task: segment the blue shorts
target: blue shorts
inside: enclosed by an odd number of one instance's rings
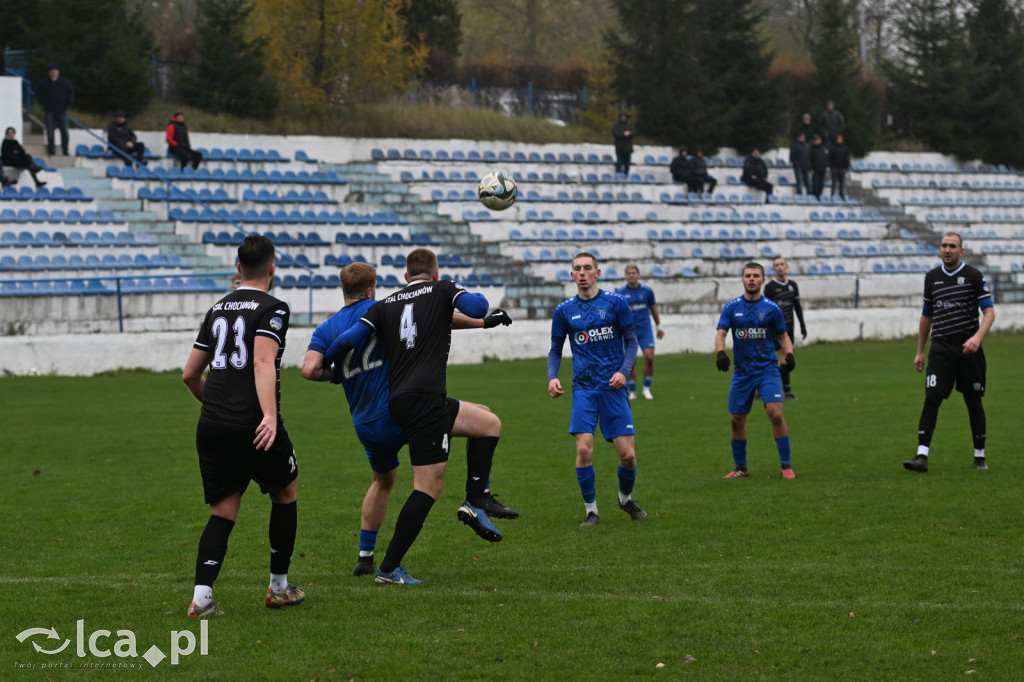
[[[655,347],[655,337],[651,327],[649,325],[645,327],[635,327],[639,349],[642,350]]]
[[[408,439],[404,430],[398,426],[388,413],[376,420],[355,426],[355,432],[364,448],[372,470],[378,473],[388,473],[399,466],[398,453],[407,443]]]
[[[755,391],[759,392],[763,403],[782,402],[783,398],[783,390],[779,371],[775,369],[749,374],[733,374],[729,395],[728,410],[730,414],[748,414],[751,410]]]
[[[572,399],[571,416],[569,434],[586,433],[594,433],[599,422],[601,431],[606,441],[610,441],[619,436],[634,435],[634,425],[626,390],[625,388],[617,390],[573,390]]]

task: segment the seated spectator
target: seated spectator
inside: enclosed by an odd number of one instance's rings
[[[20,143],[15,139],[16,129],[12,127],[8,127],[5,132],[5,136],[0,149],[0,160],[3,166],[17,169],[17,173],[12,180],[9,180],[6,173],[0,174],[3,186],[16,184],[17,178],[22,170],[28,170],[34,180],[36,187],[44,187],[47,183],[39,179],[37,175],[42,169],[24,149]]]
[[[698,147],[695,151],[695,155],[691,160],[693,174],[703,187],[703,191],[707,193],[713,193],[717,184],[717,180],[708,173],[707,166],[707,162],[702,149]]]
[[[675,182],[686,184],[690,192],[701,192],[703,183],[698,180],[693,172],[693,159],[688,155],[686,146],[680,147],[678,156],[673,159],[670,165],[670,172]]]
[[[137,140],[136,134],[125,118],[125,113],[122,109],[114,112],[114,118],[108,127],[108,140],[112,148],[116,148],[130,157],[134,157],[138,164],[146,165],[145,156],[145,145]],[[131,158],[121,157],[126,165],[131,165]]]
[[[176,109],[166,130],[166,138],[168,145],[168,153],[178,159],[182,170],[191,163],[193,169],[197,169],[203,158],[201,153],[191,148],[189,132],[184,120],[184,112]]]
[[[766,203],[773,190],[773,185],[767,179],[768,173],[766,165],[760,155],[759,149],[754,147],[744,162],[741,178],[741,182],[753,188],[761,190],[766,193]]]

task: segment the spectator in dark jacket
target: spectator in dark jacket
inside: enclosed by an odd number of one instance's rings
[[[805,142],[809,144],[813,133],[811,125],[811,116],[809,113],[805,113],[799,121],[794,126],[791,132],[791,139],[795,139],[803,133]]]
[[[145,154],[145,145],[137,140],[135,132],[127,122],[124,110],[117,110],[114,114],[114,118],[108,127],[108,140],[111,146],[123,152],[128,156],[122,158],[126,166],[131,164],[131,157],[134,157],[138,164],[146,165]]]
[[[695,174],[693,172],[693,158],[689,156],[686,147],[680,147],[678,155],[672,161],[670,167],[670,172],[674,181],[678,183],[682,183],[687,185],[689,191],[699,193],[702,191],[703,184],[697,181]]]
[[[21,170],[29,170],[37,188],[45,186],[46,182],[40,180],[36,174],[42,170],[16,139],[16,130],[12,127],[8,127],[5,132],[5,136],[0,148],[0,161],[3,166],[19,169],[19,175]],[[15,184],[17,180],[9,181],[5,175],[1,173],[2,185],[6,186]]]
[[[844,137],[841,133],[836,136],[836,145],[830,150],[828,155],[832,181],[831,195],[834,198],[837,192],[841,198],[845,200],[845,177],[850,165],[850,153],[848,148],[844,142]]]
[[[718,181],[708,173],[706,157],[704,155],[702,149],[698,147],[692,160],[692,171],[695,177],[706,187],[702,187],[705,192],[710,194],[713,193]]]
[[[189,132],[181,109],[174,112],[166,131],[166,140],[168,144],[168,153],[178,159],[182,170],[191,163],[193,169],[197,169],[203,158],[201,153],[191,148]]]
[[[741,178],[741,182],[753,188],[766,192],[766,203],[773,190],[773,185],[767,179],[768,173],[766,165],[760,155],[759,149],[754,148],[750,153],[744,162]]]
[[[810,150],[811,177],[812,183],[812,193],[815,197],[820,198],[823,188],[826,171],[828,167],[828,153],[826,148],[822,143],[822,137],[814,134]]]
[[[811,167],[809,146],[802,132],[792,141],[789,157],[794,170],[796,189],[797,194],[803,193],[806,196],[811,190],[811,178],[810,171]]]
[[[68,110],[75,100],[75,90],[70,80],[60,75],[58,64],[50,64],[48,68],[48,76],[37,83],[34,93],[45,111],[45,122],[47,134],[47,151],[50,156],[55,155],[55,128],[59,127],[61,134],[61,141],[62,151],[65,156],[69,156],[69,141]]]
[[[843,115],[835,106],[834,102],[829,100],[826,106],[826,110],[820,115],[820,123],[821,133],[824,137],[826,145],[830,149],[836,144],[837,136],[843,133],[845,129],[845,119]]]
[[[633,139],[635,136],[635,129],[628,119],[628,114],[624,113],[619,114],[619,119],[618,123],[614,124],[611,130],[613,136],[616,155],[616,173],[629,176],[631,156],[633,149]]]

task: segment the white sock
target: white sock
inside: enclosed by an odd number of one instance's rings
[[[624,494],[619,491],[618,496],[620,506],[624,505],[631,500],[631,494]]]
[[[975,458],[979,458],[984,459],[985,457],[985,449],[983,448],[981,449],[975,449],[974,454]]]
[[[359,556],[362,557],[372,557],[374,553],[373,552],[373,551],[360,550],[359,552]]]
[[[287,578],[287,574],[275,574],[271,573],[270,582],[270,588],[275,592],[282,592],[286,590],[288,583]]]
[[[592,502],[585,502],[585,508],[588,513],[593,513],[597,514],[598,512],[596,501]]]
[[[193,602],[199,607],[203,607],[209,604],[212,600],[212,586],[196,585],[194,588]]]
[[[927,457],[929,453],[929,446],[923,445],[919,445],[917,454],[920,456],[924,456]]]

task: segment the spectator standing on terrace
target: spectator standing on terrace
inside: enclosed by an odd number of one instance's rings
[[[811,164],[809,146],[802,131],[796,137],[791,144],[790,151],[790,160],[793,166],[795,178],[796,190],[797,194],[803,193],[806,196],[811,191],[811,180],[810,176]]]
[[[845,128],[845,119],[842,113],[836,109],[833,101],[829,100],[826,106],[826,110],[820,115],[820,128],[829,149],[832,149],[836,144],[838,136],[844,132]]]
[[[193,169],[197,169],[203,158],[202,154],[191,147],[189,132],[185,120],[183,110],[176,110],[173,115],[166,129],[166,138],[168,146],[168,153],[179,160],[182,170],[191,163]]]
[[[824,181],[828,164],[828,151],[822,143],[822,138],[818,135],[814,135],[809,151],[810,161],[810,171],[812,184],[812,188],[811,192],[816,198],[820,198],[823,190]]]
[[[845,200],[845,180],[846,174],[850,166],[850,153],[848,148],[845,144],[843,134],[837,135],[835,144],[829,151],[828,156],[832,179],[831,196],[834,198],[838,192],[841,198]]]
[[[134,157],[138,164],[146,165],[145,156],[145,145],[138,141],[135,133],[131,125],[127,123],[124,110],[118,110],[114,112],[114,117],[108,127],[108,141],[112,147],[119,149],[129,157]],[[131,159],[122,157],[125,165],[131,165]]]
[[[631,155],[633,151],[633,139],[635,136],[635,128],[629,121],[628,114],[624,112],[619,114],[619,121],[613,125],[611,131],[613,136],[616,155],[616,173],[623,175],[628,178],[630,169]]]
[[[791,138],[796,139],[801,133],[804,137],[805,143],[811,139],[813,132],[811,125],[811,116],[809,113],[805,113],[799,121],[795,124],[791,133]]]
[[[0,158],[3,166],[15,168],[21,170],[29,170],[37,188],[45,186],[46,182],[40,180],[36,174],[42,170],[16,139],[16,130],[12,127],[8,127],[5,132],[5,136],[0,149]],[[16,179],[10,182],[5,175],[0,174],[3,186],[16,184]]]
[[[754,147],[744,162],[741,178],[741,182],[753,188],[766,192],[766,203],[773,190],[773,185],[767,180],[768,172],[765,162],[761,159],[760,150]]]
[[[59,66],[52,62],[48,68],[48,76],[37,83],[34,93],[45,111],[45,123],[47,134],[47,153],[52,157],[55,153],[55,128],[59,127],[61,134],[61,146],[64,157],[69,155],[69,143],[68,110],[75,100],[75,91],[72,83],[68,78],[61,76]]]

